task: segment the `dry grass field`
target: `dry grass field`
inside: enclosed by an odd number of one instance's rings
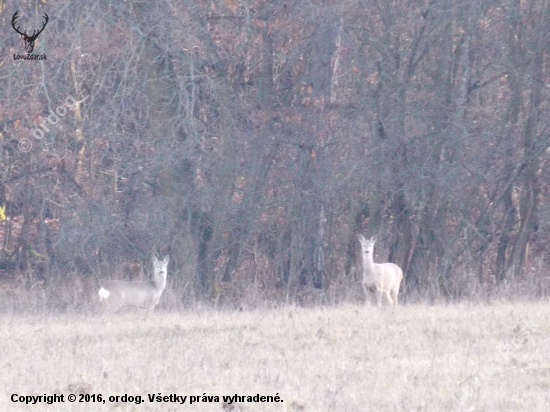
[[[238,411],[550,411],[550,303],[531,303],[496,303],[492,305],[407,305],[392,309],[348,305],[330,308],[298,308],[294,307],[227,313],[204,309],[179,313],[157,311],[153,313],[129,312],[118,315],[86,316],[82,315],[4,316],[0,318],[0,411],[153,411],[157,410]],[[10,402],[11,395],[49,395],[62,393],[66,403],[30,405]],[[241,402],[223,406],[222,395],[280,395],[282,403]],[[148,394],[187,396],[185,404],[148,402]],[[141,395],[143,402],[109,402],[109,396]],[[66,399],[71,392],[87,397],[91,402],[70,404]],[[202,394],[221,397],[219,402],[203,402]],[[101,394],[106,404],[91,401],[93,394]],[[190,395],[199,400],[189,405]]]

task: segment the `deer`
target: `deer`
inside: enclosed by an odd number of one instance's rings
[[[362,282],[367,304],[369,292],[376,294],[378,307],[382,307],[382,295],[384,294],[391,306],[398,305],[398,297],[400,285],[403,278],[403,271],[399,266],[393,263],[374,263],[373,258],[373,252],[375,241],[374,237],[368,240],[361,234],[357,235],[362,250],[363,270],[363,277]]]
[[[166,286],[167,270],[169,259],[168,254],[161,261],[154,255],[152,259],[153,267],[154,271],[152,280],[144,281],[122,281],[118,280],[100,281],[100,289],[98,293],[100,297],[100,302],[104,302],[105,306],[110,308],[114,312],[119,311],[122,307],[131,306],[140,308],[144,307],[152,311],[158,303],[161,296]]]
[[[26,29],[23,33],[19,30],[19,26],[16,28],[16,21],[18,17],[18,11],[16,11],[13,16],[11,21],[13,29],[22,37],[25,43],[26,52],[31,54],[34,48],[35,42],[39,36],[46,26],[49,20],[49,16],[45,12],[43,17],[45,21],[44,22],[42,28],[37,30],[33,30],[33,35],[28,35]]]

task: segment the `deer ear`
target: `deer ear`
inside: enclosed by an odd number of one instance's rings
[[[374,235],[373,237],[371,237],[370,241],[374,246],[375,241],[376,243],[376,238]]]
[[[363,235],[359,233],[358,232],[357,237],[360,242],[363,242],[365,239]]]
[[[158,259],[155,253],[152,258],[152,262],[155,264],[158,263]]]
[[[164,263],[167,264],[169,263],[169,255],[166,255],[163,260]]]

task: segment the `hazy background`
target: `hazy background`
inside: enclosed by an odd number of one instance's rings
[[[444,0],[404,1],[110,1],[78,2],[0,1],[0,287],[3,307],[64,308],[78,306],[86,293],[96,293],[97,277],[136,279],[149,272],[153,252],[170,255],[169,284],[160,304],[176,306],[202,301],[231,305],[254,305],[262,302],[331,303],[362,299],[357,232],[379,236],[374,260],[397,262],[405,271],[402,300],[484,298],[496,293],[521,293],[530,297],[547,294],[549,230],[549,129],[548,103],[549,7],[543,0],[507,1]],[[10,25],[16,9],[21,30],[40,29],[46,12],[50,21],[37,40],[33,54],[46,54],[46,61],[14,61],[13,54],[24,54],[24,42]],[[53,126],[46,118],[70,96],[80,102]],[[49,130],[40,141],[32,133],[44,121]]]

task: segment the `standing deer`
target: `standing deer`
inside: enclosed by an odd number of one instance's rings
[[[378,307],[382,307],[382,294],[384,294],[391,305],[398,305],[398,297],[400,285],[403,278],[403,273],[400,267],[393,263],[374,263],[373,258],[373,250],[375,242],[374,237],[367,240],[362,234],[356,235],[361,245],[363,264],[363,277],[362,284],[368,301],[368,290],[377,295],[377,303]]]
[[[112,311],[116,311],[125,306],[145,307],[151,310],[157,305],[166,285],[167,269],[169,261],[169,256],[167,255],[160,262],[155,255],[152,260],[154,271],[153,280],[145,281],[122,281],[114,280],[101,282],[101,287],[99,291],[100,301],[105,301],[105,303]]]

